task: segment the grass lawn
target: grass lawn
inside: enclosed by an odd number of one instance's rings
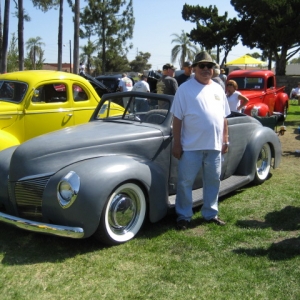
[[[36,234],[20,230],[1,224],[0,235],[0,299],[112,299],[239,299],[300,299],[300,189],[298,185],[300,177],[300,157],[291,150],[287,151],[291,139],[300,148],[300,135],[297,130],[300,123],[300,106],[291,105],[286,123],[287,131],[285,135],[279,137],[282,143],[283,153],[280,169],[272,170],[270,178],[264,184],[257,186],[250,185],[220,199],[220,216],[227,221],[226,227],[219,227],[213,224],[202,224],[198,211],[194,216],[191,229],[181,232],[174,230],[175,216],[171,215],[156,224],[147,224],[136,238],[125,244],[115,247],[104,247],[93,239],[81,240],[73,240]]]

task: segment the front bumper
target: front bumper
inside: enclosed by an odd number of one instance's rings
[[[77,227],[73,227],[57,225],[50,224],[37,222],[20,218],[3,213],[0,212],[0,221],[19,228],[35,232],[54,235],[58,236],[78,239],[84,237],[84,232],[83,228]]]

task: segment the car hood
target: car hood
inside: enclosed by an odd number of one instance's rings
[[[112,155],[126,155],[143,157],[143,159],[151,159],[155,154],[163,141],[163,137],[162,133],[158,128],[148,127],[139,124],[101,121],[97,121],[64,129],[34,138],[20,145],[14,152],[11,159],[9,176],[11,181],[16,181],[25,177],[40,174],[54,173],[68,165],[80,161],[96,157]]]
[[[265,94],[265,92],[260,90],[258,91],[257,89],[256,91],[250,90],[239,90],[243,96],[247,97],[250,100],[254,98],[260,97],[261,96]]]

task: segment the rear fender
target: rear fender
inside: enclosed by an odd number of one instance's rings
[[[275,112],[279,112],[283,114],[284,114],[284,108],[287,107],[288,109],[289,101],[289,97],[286,93],[282,92],[278,93],[277,95],[274,110]]]
[[[159,167],[150,161],[142,161],[134,157],[118,156],[108,156],[82,161],[65,168],[56,173],[50,180],[47,185],[43,195],[43,215],[49,220],[60,225],[84,227],[85,237],[91,236],[94,233],[98,226],[103,208],[112,191],[116,189],[116,187],[125,182],[134,182],[142,188],[149,205],[149,217],[151,222],[157,221],[166,215],[167,211],[167,182],[165,174]],[[72,170],[80,177],[80,187],[77,198],[73,204],[68,208],[62,209],[57,199],[57,187],[60,180]]]
[[[250,140],[251,142],[247,146],[244,153],[242,158],[238,166],[235,175],[250,175],[252,181],[255,175],[256,169],[256,164],[259,153],[265,143],[267,143],[270,145],[272,157],[274,162],[272,167],[276,169],[279,165],[281,160],[281,146],[280,141],[278,137],[273,130],[267,127],[262,127],[254,132]]]

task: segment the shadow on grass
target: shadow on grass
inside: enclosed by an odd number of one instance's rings
[[[262,229],[267,228],[271,228],[275,231],[295,231],[300,229],[300,207],[288,206],[280,211],[276,211],[268,213],[265,217],[265,222],[254,220],[243,220],[237,221],[237,225],[244,228],[258,228]],[[260,256],[267,256],[273,260],[283,260],[292,258],[296,256],[300,255],[300,237],[283,240],[275,243],[274,243],[267,249],[260,248],[250,249],[245,248],[234,250],[235,253],[242,254],[246,254],[253,257]]]
[[[293,258],[300,255],[300,239],[299,237],[297,238],[292,238],[288,239],[275,243],[274,243],[267,249],[260,248],[250,249],[245,249],[245,248],[234,250],[235,253],[245,255],[245,254],[251,257],[267,256],[270,260],[278,260],[276,261],[283,260],[291,259]]]
[[[18,229],[5,224],[1,224],[0,237],[0,255],[2,254],[4,258],[2,259],[1,263],[7,265],[27,265],[48,262],[61,262],[69,258],[85,253],[97,251],[108,247],[106,247],[93,238],[81,239],[72,239],[40,234]]]

